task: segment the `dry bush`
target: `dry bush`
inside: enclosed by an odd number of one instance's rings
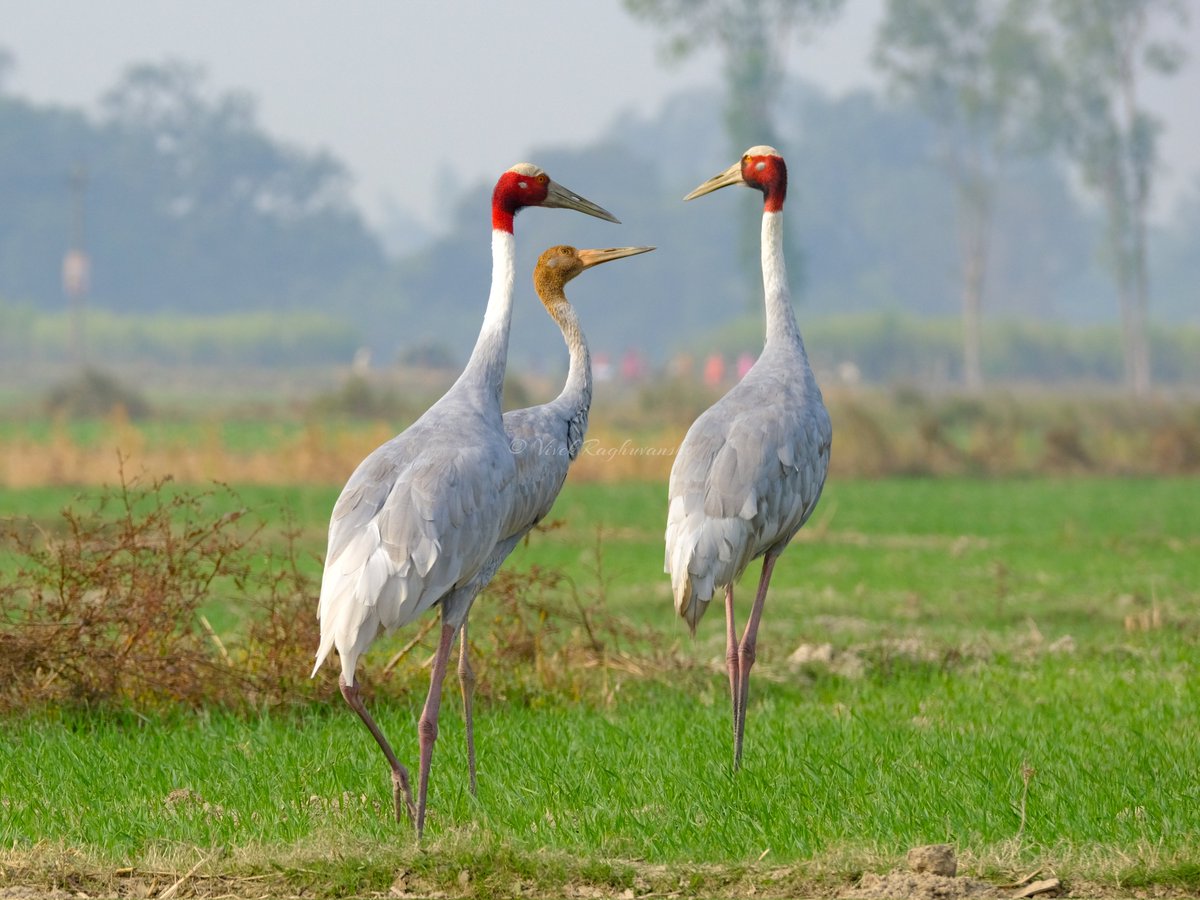
[[[123,383],[113,374],[92,368],[87,369],[50,389],[44,401],[45,409],[52,414],[76,418],[106,416],[118,410],[132,419],[143,419],[150,415],[150,406],[142,394],[133,388]]]
[[[94,510],[63,509],[60,532],[46,533],[22,523],[5,523],[5,534],[23,561],[0,593],[0,616],[6,625],[0,646],[0,707],[15,708],[50,702],[92,703],[113,701],[148,707],[168,702],[208,703],[228,692],[237,675],[219,656],[198,612],[218,579],[245,577],[247,539],[232,527],[244,513],[228,513],[216,518],[205,514],[205,495],[170,494],[159,481],[146,489],[126,484],[98,496]]]
[[[279,703],[329,699],[338,693],[336,679],[310,677],[320,634],[316,603],[319,591],[317,582],[299,569],[295,544],[296,530],[289,528],[285,534],[286,543],[282,552],[265,554],[263,568],[254,580],[255,588],[252,599],[250,623],[235,648],[231,660],[245,675],[250,689],[246,696],[261,704],[273,705]]]
[[[1058,472],[1067,471],[1085,472],[1094,468],[1094,462],[1090,453],[1085,445],[1083,430],[1077,422],[1066,421],[1049,426],[1044,433],[1044,449],[1040,467],[1045,470]]]
[[[260,525],[246,526],[246,511],[227,487],[198,492],[171,490],[164,480],[143,485],[123,480],[119,486],[99,492],[88,509],[66,508],[53,532],[19,520],[0,523],[0,529],[19,561],[0,586],[0,712],[51,704],[110,705],[149,709],[178,704],[241,707],[313,694],[316,688],[291,673],[297,669],[306,675],[315,641],[314,586],[298,569],[290,540],[283,558],[263,550]],[[240,599],[253,620],[243,642],[226,647],[201,613],[202,605],[221,595]]]
[[[0,713],[61,704],[152,710],[173,706],[218,706],[233,710],[328,700],[338,691],[335,677],[309,678],[319,634],[316,612],[317,583],[298,563],[294,528],[285,522],[283,543],[267,544],[262,524],[255,524],[233,491],[224,486],[188,491],[161,481],[122,483],[96,493],[85,507],[67,507],[52,529],[17,520],[0,523],[18,564],[0,579]],[[542,567],[499,573],[477,604],[471,633],[481,698],[545,697],[609,696],[611,672],[645,675],[674,668],[678,661],[658,649],[655,635],[609,613],[605,599],[602,541],[597,535],[590,588],[582,591],[560,572]],[[436,638],[437,613],[429,614],[406,648],[383,669],[383,679],[364,671],[371,695],[404,696],[425,689],[427,656]],[[246,619],[234,635],[222,641],[203,615],[203,607],[217,599],[229,604]]]
[[[830,414],[834,429],[834,442],[830,463],[832,477],[848,477],[856,475],[872,477],[884,475],[890,471],[895,459],[895,451],[892,438],[881,426],[876,415],[866,404],[839,398],[839,402],[830,402]]]
[[[1157,470],[1188,474],[1200,473],[1200,422],[1194,417],[1191,422],[1180,416],[1157,424],[1153,429],[1150,442],[1150,458]]]

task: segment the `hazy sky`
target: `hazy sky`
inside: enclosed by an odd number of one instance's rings
[[[448,171],[463,182],[492,177],[541,146],[581,144],[599,135],[620,111],[652,113],[670,93],[691,85],[711,86],[716,104],[719,57],[711,50],[681,65],[663,66],[657,52],[658,34],[628,17],[617,0],[522,0],[518,2],[382,0],[209,0],[189,4],[159,0],[0,0],[0,43],[17,57],[9,89],[32,99],[89,107],[129,63],[175,58],[204,64],[215,88],[247,90],[257,99],[260,121],[274,135],[308,147],[329,149],[352,170],[357,200],[376,219],[389,201],[410,210],[428,224],[438,221],[436,189]],[[849,0],[841,19],[811,42],[795,41],[789,69],[835,92],[879,83],[867,63],[883,0]],[[1152,86],[1146,96],[1170,122],[1164,150],[1171,186],[1192,183],[1200,168],[1200,23],[1194,20],[1187,38],[1193,62],[1173,84]]]

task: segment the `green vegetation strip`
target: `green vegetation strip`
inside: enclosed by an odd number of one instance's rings
[[[632,623],[612,659],[655,659],[642,674],[629,665],[514,684],[495,658],[478,660],[486,696],[476,715],[481,774],[478,798],[469,796],[458,692],[448,689],[434,766],[426,846],[415,848],[408,830],[388,820],[389,779],[376,747],[340,701],[250,714],[47,709],[9,717],[0,736],[0,866],[13,882],[113,887],[120,876],[166,887],[197,865],[195,890],[256,896],[254,886],[319,896],[407,890],[481,896],[556,892],[583,885],[602,894],[653,893],[794,895],[848,885],[863,871],[888,871],[912,845],[947,841],[958,847],[963,873],[1001,884],[1039,868],[1106,894],[1139,885],[1184,892],[1200,890],[1200,678],[1200,559],[1191,481],[894,481],[833,483],[804,539],[783,557],[766,615],[749,712],[744,770],[731,774],[727,685],[722,674],[720,609],[713,609],[693,642],[673,617],[661,570],[661,485],[571,486],[554,514],[564,521],[513,556],[516,572],[536,565],[564,572],[584,607]],[[404,693],[375,707],[401,758],[414,764],[425,673],[410,665]],[[291,492],[285,505],[261,490],[248,494],[251,507],[297,507],[303,541],[320,552],[324,492]],[[0,496],[0,514],[52,510],[63,497],[13,491]],[[484,596],[473,619],[481,633],[493,622],[497,600]],[[368,677],[377,678],[389,649],[368,657]],[[565,656],[531,661],[529,667],[567,664]]]

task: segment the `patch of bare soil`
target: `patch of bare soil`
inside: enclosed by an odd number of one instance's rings
[[[907,855],[908,871],[895,870],[884,875],[870,873],[864,874],[855,888],[840,895],[848,900],[937,900],[954,900],[958,898],[990,898],[1011,895],[999,893],[997,888],[987,883],[957,876],[957,859],[953,846],[948,844],[934,844],[910,849]]]
[[[733,871],[719,866],[674,868],[669,866],[634,865],[631,878],[618,885],[568,874],[564,883],[550,883],[530,874],[507,881],[494,873],[477,882],[474,873],[466,869],[450,872],[400,866],[391,885],[356,889],[342,880],[325,880],[319,872],[305,867],[273,865],[270,873],[247,875],[201,873],[211,858],[205,857],[185,871],[152,871],[140,869],[92,870],[60,857],[48,866],[11,866],[0,854],[0,900],[91,900],[98,897],[126,900],[268,900],[362,897],[377,900],[491,897],[530,900],[549,896],[574,900],[640,900],[644,898],[743,897],[755,900],[780,900],[803,897],[838,900],[1038,900],[1061,897],[1088,900],[1180,900],[1199,896],[1185,888],[1160,885],[1130,891],[1113,884],[1094,884],[1074,880],[1067,886],[1041,868],[1005,884],[993,884],[957,874],[958,864],[952,845],[942,844],[911,849],[905,865],[884,874],[866,873],[850,884],[845,876],[797,865]],[[195,792],[181,790],[171,795],[177,804],[203,801]]]
[[[910,872],[897,870],[883,875],[868,873],[863,875],[858,886],[837,896],[846,900],[955,900],[959,898],[990,898],[1011,897],[1012,893],[1002,892],[992,885],[968,878],[939,875],[928,872]]]

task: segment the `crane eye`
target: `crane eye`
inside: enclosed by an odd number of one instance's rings
[[[538,175],[536,179],[539,184],[545,185],[549,180],[548,176],[543,173]]]
[[[571,253],[571,248],[567,247],[568,246],[564,246],[560,248],[560,253],[565,256],[570,255]]]

